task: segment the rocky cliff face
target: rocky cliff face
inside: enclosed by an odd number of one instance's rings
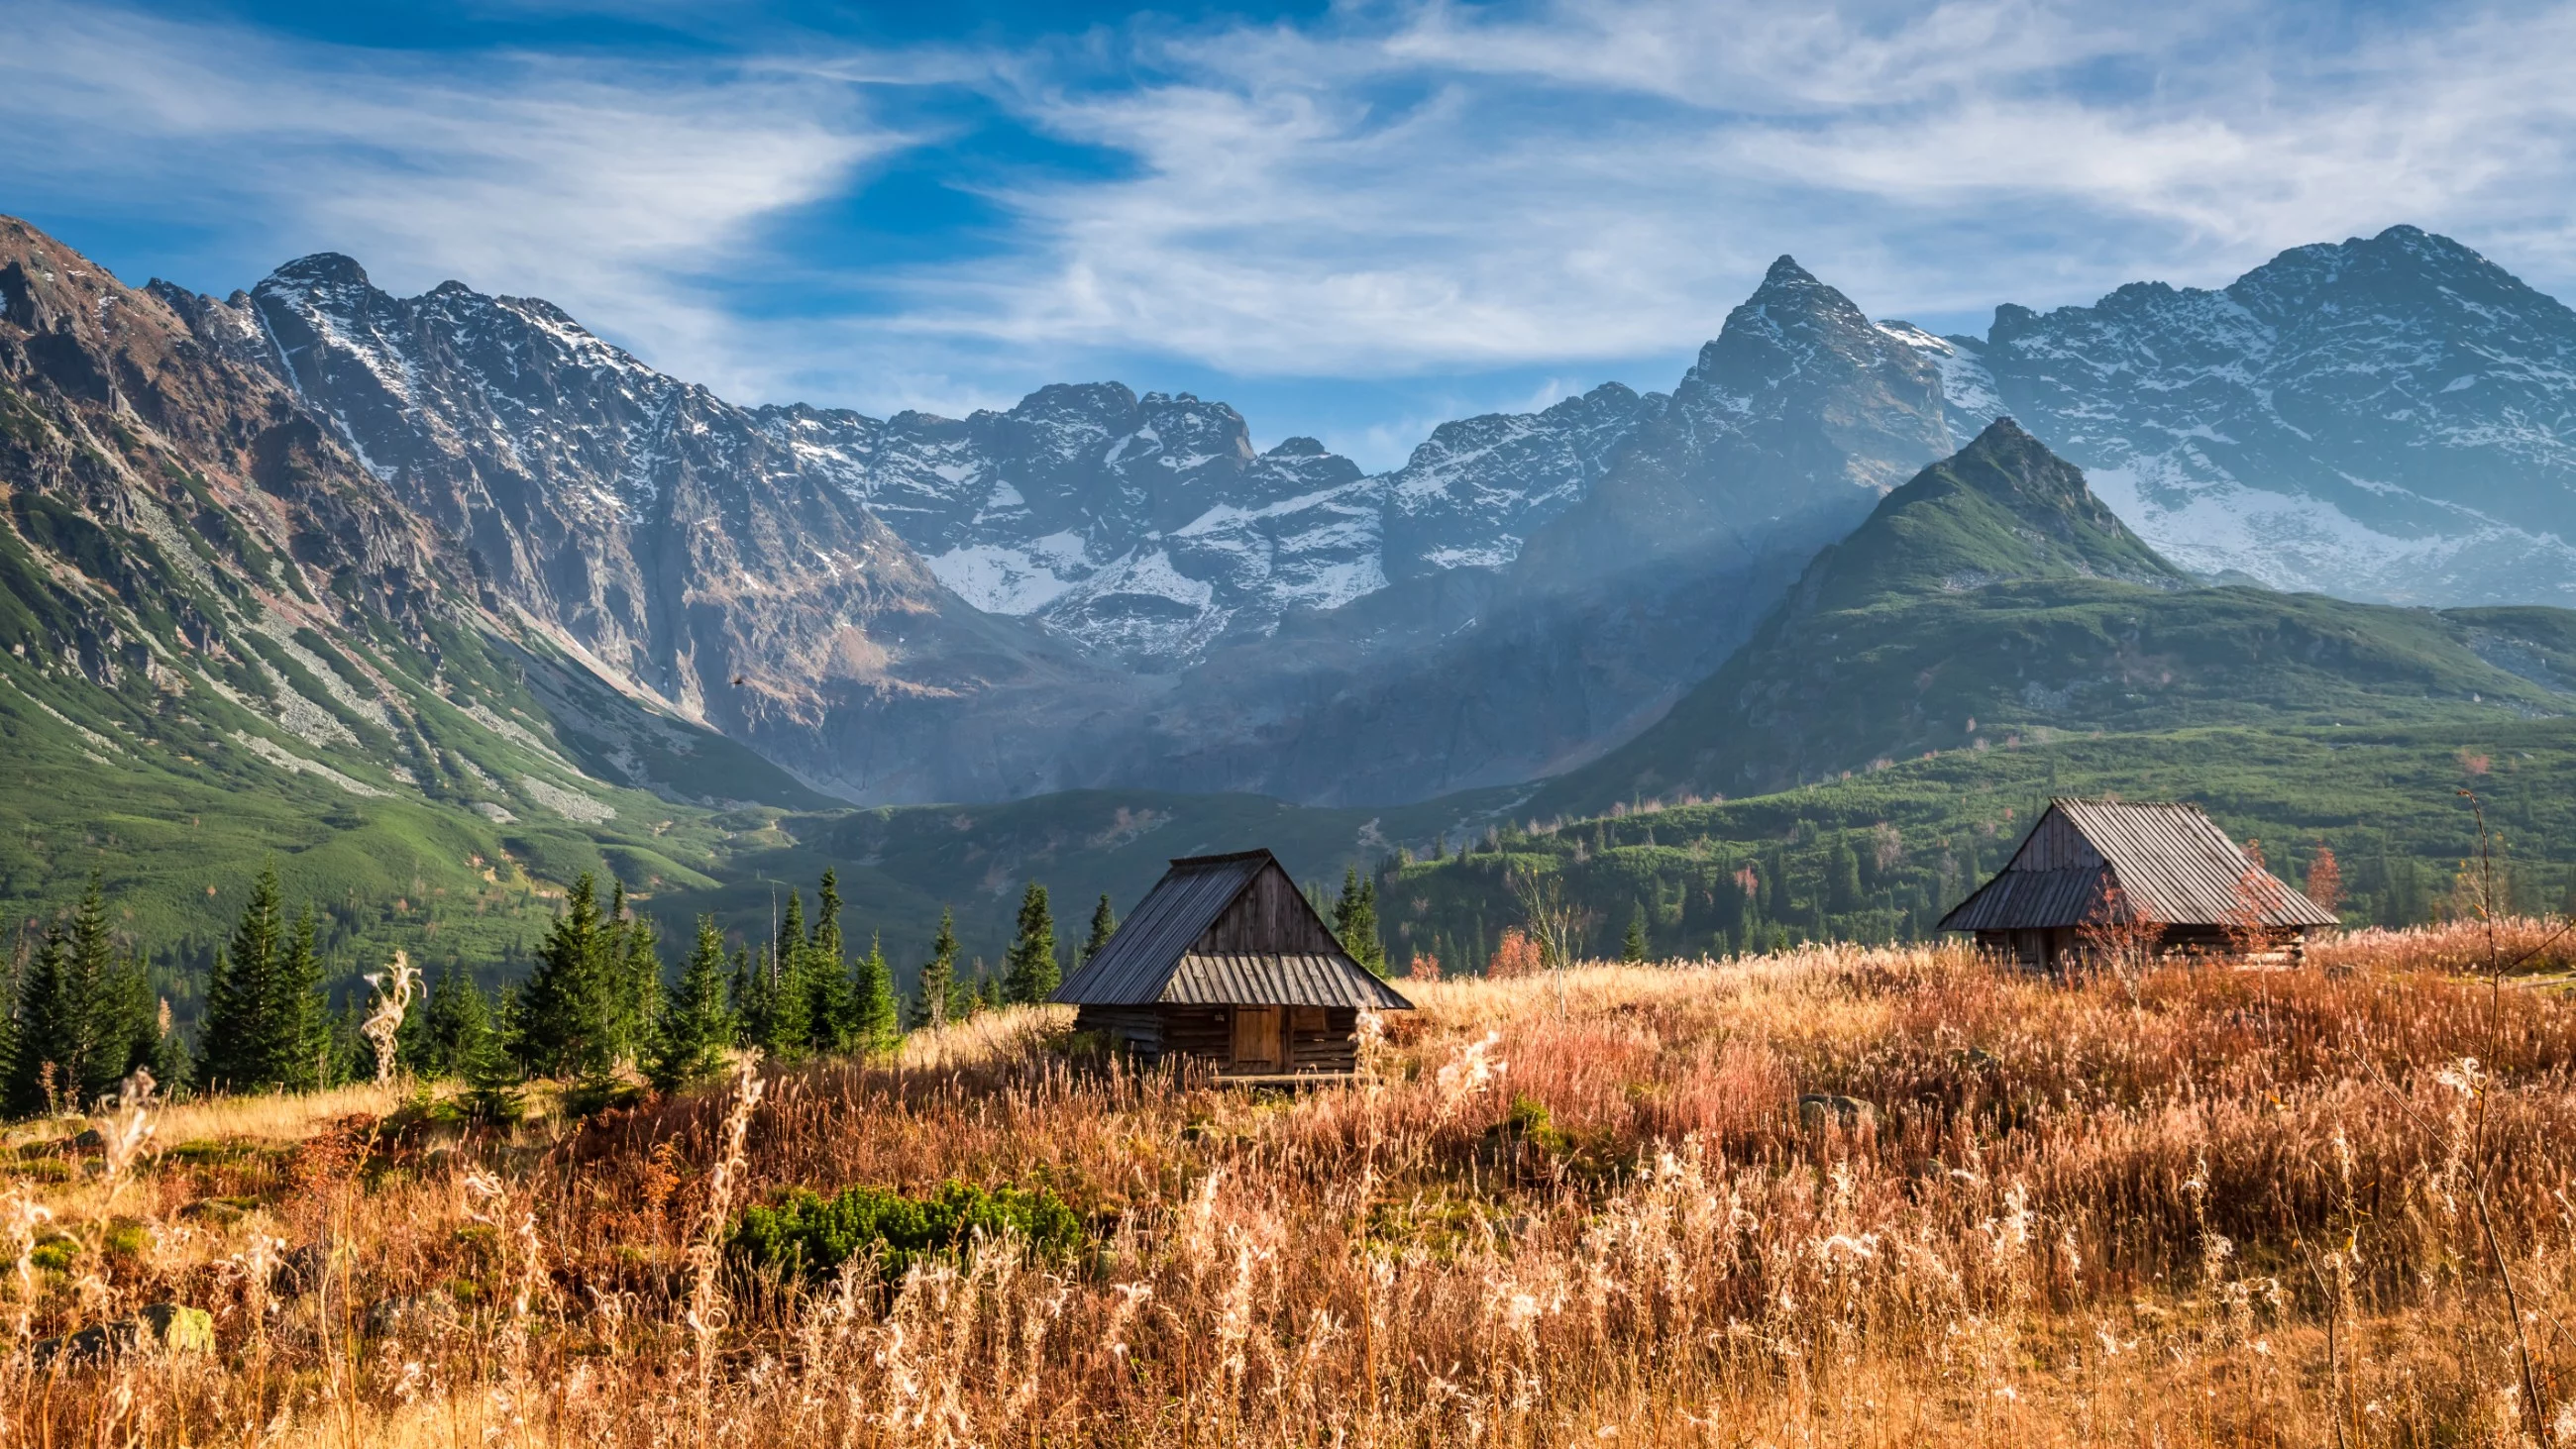
[[[353,260],[324,254],[281,267],[240,303],[200,302],[229,336],[256,327],[272,365],[404,507],[460,550],[494,605],[532,621],[614,681],[743,741],[827,788],[861,799],[983,797],[1045,787],[1052,778],[990,745],[998,735],[1090,704],[1118,683],[1031,622],[967,607],[863,502],[767,420],[647,367],[540,300],[484,296],[453,282],[406,300],[374,288]]]
[[[2457,242],[2402,225],[2372,238],[2292,249],[2218,292],[2134,283],[2092,305],[2041,313],[2005,305],[1985,339],[1906,337],[1944,366],[1952,402],[1969,419],[2007,411],[2087,471],[2094,487],[2159,549],[2192,570],[2354,598],[2411,603],[2568,602],[2576,591],[2576,314]]]
[[[222,303],[159,284],[137,291],[25,223],[0,217],[0,652],[14,750],[72,749],[104,775],[59,786],[153,800],[158,780],[215,778],[226,788],[453,807],[496,825],[537,819],[579,828],[615,817],[602,792],[639,788],[682,799],[812,802],[812,792],[720,736],[601,688],[542,632],[487,604],[459,548],[382,483],[288,384],[247,297]]]
[[[1042,388],[1008,411],[982,411],[960,421],[911,412],[880,422],[851,412],[795,407],[761,409],[760,424],[807,467],[884,519],[924,556],[929,571],[962,599],[991,614],[1031,617],[1132,669],[1160,673],[1193,663],[1222,636],[1266,633],[1289,608],[1331,608],[1381,586],[1378,486],[1362,478],[1359,467],[1302,437],[1256,454],[1244,418],[1223,403],[1102,384]]]

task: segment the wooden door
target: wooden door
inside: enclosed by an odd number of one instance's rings
[[[1280,1007],[1236,1006],[1233,1010],[1232,1045],[1232,1065],[1236,1070],[1275,1072],[1283,1070],[1283,1011]]]

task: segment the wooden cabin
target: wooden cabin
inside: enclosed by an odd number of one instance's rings
[[[1306,1078],[1349,1073],[1355,1066],[1360,1012],[1411,1009],[1411,1003],[1352,959],[1269,850],[1178,858],[1095,956],[1072,973],[1051,999],[1078,1006],[1076,1030],[1103,1032],[1121,1047],[1149,1059],[1186,1058],[1210,1064],[1231,1079]]]
[[[1939,929],[1973,934],[1978,945],[2035,969],[2060,969],[2093,957],[2121,926],[2137,932],[2129,938],[2148,954],[2237,955],[2250,937],[2255,948],[2245,956],[2258,964],[2296,964],[2308,931],[2338,924],[2336,917],[2262,868],[2195,805],[2062,798],[2053,799],[2005,867],[1942,918]]]

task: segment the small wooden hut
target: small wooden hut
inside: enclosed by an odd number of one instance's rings
[[[1358,1021],[1361,1011],[1410,1010],[1412,1004],[1350,957],[1271,852],[1264,850],[1177,859],[1096,955],[1065,980],[1052,1000],[1078,1006],[1076,1030],[1104,1032],[1122,1047],[1150,1059],[1184,1057],[1207,1062],[1228,1079],[1305,1078],[1351,1072],[1356,1064]]]
[[[2266,964],[2293,964],[2299,959],[2307,931],[2337,924],[2337,918],[2263,869],[2195,805],[2054,798],[2006,866],[1942,918],[1940,930],[1972,933],[1981,948],[2008,954],[2032,969],[2058,969],[2125,941],[2146,954],[2240,954]]]

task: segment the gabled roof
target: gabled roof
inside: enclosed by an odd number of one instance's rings
[[[2250,906],[2264,924],[2278,927],[2335,925],[2338,918],[2259,867],[2198,807],[2186,804],[2055,798],[2006,867],[1944,917],[1939,929],[1965,931],[2075,926],[2104,919],[2102,905],[2110,887],[2118,887],[2125,918],[2144,918],[2168,925],[2218,926],[2243,917]],[[2066,853],[2043,847],[2054,817],[2070,827],[2088,850]]]
[[[1285,871],[1267,849],[1237,853],[1172,859],[1166,874],[1118,927],[1101,951],[1067,978],[1051,999],[1059,1003],[1105,1006],[1168,1004],[1302,1005],[1380,1010],[1410,1010],[1412,1004],[1339,949],[1275,953],[1193,952],[1193,947],[1266,870]],[[1318,940],[1334,939],[1290,881],[1287,891],[1294,907],[1315,923]]]

